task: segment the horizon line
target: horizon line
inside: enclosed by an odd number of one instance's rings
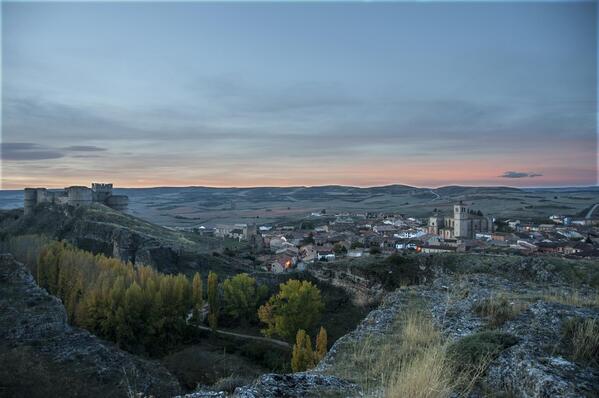
[[[506,185],[479,185],[457,184],[440,185],[435,187],[427,186],[409,185],[400,183],[379,185],[352,185],[336,184],[311,185],[266,185],[244,186],[224,186],[202,185],[164,185],[150,186],[130,187],[126,186],[112,187],[115,189],[151,189],[174,188],[198,188],[221,189],[253,189],[276,188],[311,188],[334,187],[339,187],[363,189],[380,188],[399,186],[410,188],[434,190],[451,187],[474,188],[504,188],[524,190],[525,189],[556,189],[579,188],[597,188],[599,185],[570,185],[548,186],[530,186],[522,187]],[[23,186],[22,188],[6,189],[0,187],[0,191],[21,191],[27,188],[44,188],[52,190],[60,190],[74,185],[69,185],[62,187],[46,187],[38,185],[36,186],[32,185],[30,186]]]

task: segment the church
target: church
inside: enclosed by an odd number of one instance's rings
[[[453,216],[442,216],[438,212],[429,218],[428,229],[428,233],[438,235],[445,239],[473,239],[477,233],[493,233],[493,221],[492,217],[483,215],[481,211],[473,211],[460,201],[460,203],[453,206]]]

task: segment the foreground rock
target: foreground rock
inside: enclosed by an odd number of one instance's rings
[[[179,391],[179,386],[175,378],[158,363],[141,359],[127,353],[79,328],[72,327],[68,324],[65,310],[60,300],[38,287],[29,271],[9,255],[2,254],[0,258],[0,395],[15,397],[73,397],[77,396],[98,397],[125,396],[132,393],[141,393],[145,395],[166,396],[176,395]]]
[[[233,394],[229,395],[221,391],[200,391],[189,394],[183,396],[183,398],[223,398],[227,397],[234,398],[299,398],[303,397],[310,398],[326,397],[331,398],[361,397],[362,393],[359,386],[334,376],[330,376],[309,372],[301,372],[303,373],[285,374],[266,374],[261,376],[254,384],[236,388]]]
[[[409,310],[415,299],[423,304],[449,341],[456,341],[487,329],[487,320],[478,315],[474,309],[478,303],[498,294],[505,294],[528,303],[525,310],[496,330],[516,337],[517,343],[504,351],[491,362],[479,386],[472,391],[470,397],[488,396],[488,390],[516,397],[536,398],[553,397],[599,397],[599,368],[571,360],[560,348],[564,323],[571,318],[599,319],[599,309],[575,306],[543,301],[542,297],[550,286],[572,292],[567,286],[529,281],[511,280],[503,277],[486,274],[471,274],[456,276],[440,274],[430,284],[417,286],[409,289],[399,289],[388,294],[378,308],[370,313],[353,331],[338,339],[314,371],[335,375],[340,362],[351,358],[351,349],[371,337],[384,338],[394,332],[394,324],[400,314]]]
[[[236,390],[234,396],[241,398],[268,398],[287,397],[291,398],[300,397],[352,397],[361,396],[360,388],[356,385],[340,378],[307,372],[303,373],[299,373],[282,375],[276,374],[268,374],[261,376],[254,385],[247,387],[241,387]]]
[[[486,383],[493,388],[516,392],[519,397],[599,397],[599,370],[567,359],[559,352],[560,331],[565,320],[577,317],[599,319],[599,310],[575,307],[561,304],[539,302],[532,305],[518,317],[505,325],[501,330],[518,337],[520,343],[507,350],[490,365],[487,374]]]

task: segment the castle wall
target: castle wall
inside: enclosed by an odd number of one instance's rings
[[[37,204],[44,203],[48,201],[48,193],[46,189],[47,188],[38,188],[37,190],[36,188],[37,194]]]
[[[25,188],[24,193],[24,214],[31,214],[36,205],[42,203],[52,203],[61,205],[84,206],[90,205],[94,202],[102,203],[117,210],[125,210],[128,205],[128,196],[124,195],[112,195],[113,189],[113,184],[107,183],[92,183],[92,189],[84,186],[72,186],[60,191],[49,191],[45,188]]]
[[[97,202],[105,203],[108,199],[108,198],[112,196],[113,188],[113,184],[109,183],[92,183],[93,200]]]
[[[124,195],[112,195],[107,198],[105,202],[106,205],[116,210],[121,210],[119,211],[125,210],[128,206],[128,196]]]
[[[92,202],[92,191],[90,188],[82,186],[72,186],[67,188],[68,198],[68,204],[74,206],[89,206]]]

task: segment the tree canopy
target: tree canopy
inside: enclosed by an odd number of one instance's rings
[[[256,318],[256,312],[259,305],[268,295],[268,288],[264,285],[257,285],[256,280],[245,273],[236,275],[224,281],[223,285],[224,305],[226,314],[232,318],[236,319],[240,319],[245,322]]]
[[[292,279],[280,285],[278,294],[271,297],[268,302],[259,308],[258,312],[259,320],[266,324],[266,328],[262,330],[264,334],[268,336],[277,335],[285,339],[290,340],[294,337],[299,329],[307,330],[311,330],[320,320],[324,307],[319,289],[309,281],[301,281]]]

